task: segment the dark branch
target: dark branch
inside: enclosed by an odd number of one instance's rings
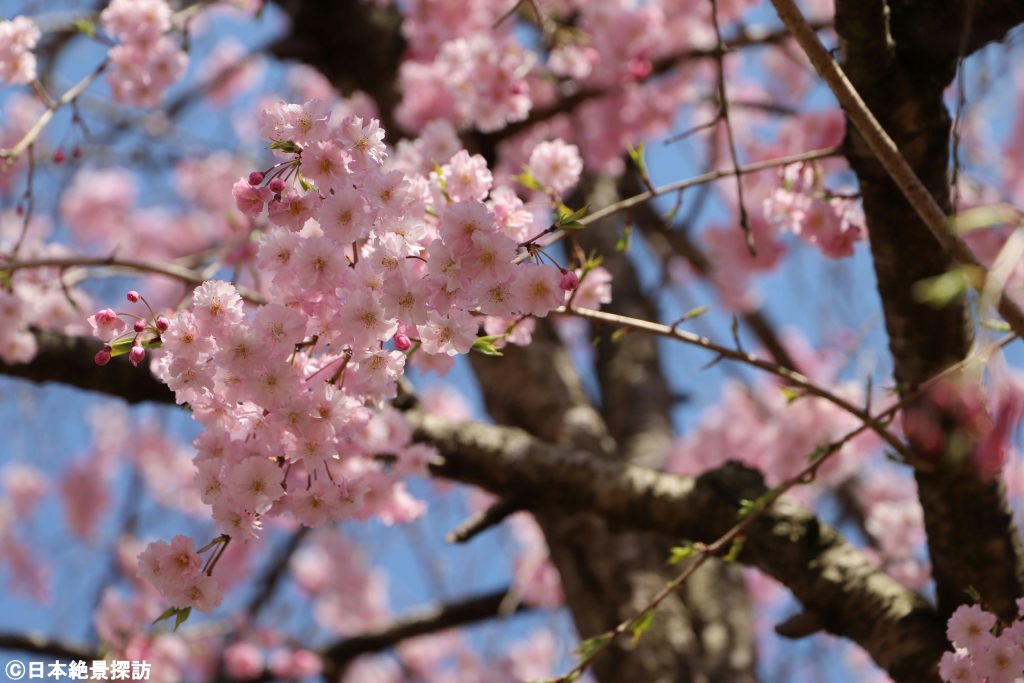
[[[55,639],[51,639],[37,634],[13,633],[0,633],[0,650],[8,650],[48,656],[63,660],[82,661],[90,662],[102,658],[99,652],[90,650],[83,647]]]
[[[893,36],[888,35],[887,6],[882,0],[837,0],[836,28],[841,40],[842,67],[886,133],[894,140],[902,155],[944,214],[951,213],[949,168],[950,118],[943,101],[945,86],[954,74],[966,23],[955,19],[968,3],[957,0],[899,0],[889,3]],[[973,333],[963,296],[937,309],[914,295],[917,282],[945,274],[955,263],[908,202],[855,126],[849,125],[845,153],[859,180],[896,380],[904,390],[911,389],[966,357]],[[973,585],[988,606],[1003,617],[1012,619],[1016,612],[1015,599],[1024,593],[1024,557],[1003,490],[997,483],[983,481],[972,468],[959,461],[915,473],[923,512],[940,613],[945,616],[970,599],[965,590]],[[1011,3],[977,1],[971,26],[991,25],[995,10]],[[932,15],[941,16],[945,26],[916,35],[918,22],[930,23]],[[948,425],[946,443],[954,439],[954,425]]]
[[[451,603],[424,609],[405,616],[380,629],[336,642],[322,651],[325,669],[325,678],[329,681],[336,680],[350,662],[360,655],[373,653],[388,649],[407,639],[477,622],[499,616],[505,616],[530,610],[530,606],[517,601],[513,607],[509,597],[509,588]]]
[[[469,517],[445,537],[447,542],[457,544],[465,543],[487,530],[501,523],[509,516],[524,508],[522,501],[513,497],[504,497],[485,509]]]
[[[36,332],[38,353],[32,361],[26,364],[10,365],[0,362],[0,374],[28,380],[37,383],[55,382],[112,395],[131,403],[147,401],[173,404],[175,400],[172,391],[152,375],[146,361],[135,368],[124,358],[113,359],[108,366],[97,366],[94,361],[94,355],[103,345],[97,340],[85,337],[66,337],[52,332]]]

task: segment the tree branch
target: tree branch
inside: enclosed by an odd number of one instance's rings
[[[0,362],[0,374],[28,380],[37,383],[56,382],[84,389],[108,394],[132,403],[147,401],[174,404],[175,400],[174,394],[168,387],[153,376],[148,367],[148,359],[135,368],[126,362],[113,362],[106,366],[97,366],[94,361],[94,355],[104,345],[98,340],[87,337],[66,336],[51,332],[36,331],[38,353],[30,363],[11,365]]]
[[[48,638],[39,634],[23,633],[0,633],[0,650],[10,650],[51,657],[63,660],[82,661],[91,662],[102,658],[99,652],[90,650],[61,640]]]
[[[459,601],[420,610],[407,615],[382,628],[338,641],[324,648],[321,653],[324,663],[325,680],[334,681],[356,657],[388,649],[407,639],[429,634],[495,617],[522,613],[533,609],[520,601],[508,602],[509,589],[504,589]]]
[[[434,473],[490,490],[527,495],[535,509],[586,510],[623,527],[655,531],[698,541],[712,542],[735,525],[741,500],[755,500],[767,491],[760,474],[734,462],[697,478],[670,475],[542,443],[521,430],[469,423],[454,423],[413,411],[409,415],[417,439],[437,446],[445,459]],[[925,602],[876,569],[832,528],[821,523],[809,510],[782,498],[749,528],[741,560],[759,568],[784,583],[805,606],[819,617],[824,629],[859,643],[897,682],[937,681],[936,666],[945,644],[943,623]]]

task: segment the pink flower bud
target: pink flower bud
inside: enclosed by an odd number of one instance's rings
[[[65,160],[65,154],[62,148],[58,148],[53,154],[52,159],[53,164],[62,164]]]
[[[253,186],[258,186],[263,182],[264,178],[264,174],[258,171],[254,171],[249,174],[248,179],[249,184]]]
[[[145,355],[145,350],[142,346],[138,345],[134,345],[129,353],[129,359],[134,366],[138,366],[139,363],[144,359]]]
[[[111,359],[111,353],[109,348],[105,347],[97,352],[94,357],[94,360],[97,365],[102,366],[108,364]]]
[[[652,62],[645,57],[640,56],[636,56],[628,63],[628,72],[631,77],[637,79],[643,79],[647,77],[652,73],[653,67]]]
[[[146,328],[146,323],[143,319],[138,319],[133,323],[133,328],[136,333],[142,333]]]
[[[133,290],[127,292],[127,300],[132,303],[136,303],[140,300],[141,296],[137,291]]]
[[[273,193],[278,194],[282,192],[285,188],[285,182],[281,178],[277,177],[268,182],[268,187]]]
[[[159,316],[156,320],[156,327],[159,332],[166,332],[169,327],[169,320],[163,316]]]
[[[575,271],[571,270],[567,270],[563,272],[560,281],[560,288],[567,292],[575,290],[579,284],[579,278]]]
[[[400,351],[408,351],[412,346],[412,342],[408,336],[404,334],[396,334],[394,337],[395,348]]]

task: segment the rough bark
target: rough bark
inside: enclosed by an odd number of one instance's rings
[[[8,365],[0,361],[0,374],[40,383],[54,382],[117,396],[130,403],[147,402],[175,403],[174,395],[168,387],[154,378],[148,368],[148,359],[137,368],[133,367],[122,358],[112,360],[110,365],[101,367],[95,364],[93,357],[102,347],[102,343],[95,339],[84,337],[68,337],[48,332],[36,332],[38,353],[30,363],[24,364]]]
[[[890,9],[882,0],[838,0],[836,8],[836,29],[840,37],[842,66],[858,91],[942,209],[950,213],[948,148],[952,123],[943,101],[943,90],[954,73],[961,45],[971,46],[1000,37],[991,32],[963,37],[964,22],[949,22],[947,14],[942,32],[924,39],[912,27],[931,22],[933,8],[940,15],[966,3],[893,2]],[[965,302],[962,298],[938,309],[915,298],[914,287],[919,281],[948,272],[954,265],[852,126],[848,126],[845,154],[858,175],[897,383],[907,391],[965,357],[972,338]],[[1015,614],[1014,599],[1023,594],[1021,544],[999,483],[982,481],[970,466],[929,463],[915,471],[925,522],[941,614],[949,615],[958,605],[971,600],[964,589],[976,587],[987,604],[1005,617]],[[977,27],[994,25],[999,3],[978,3]]]
[[[616,532],[602,516],[588,512],[568,512],[561,506],[534,507],[538,491],[508,491],[521,494],[543,530],[581,638],[595,635],[636,614],[667,580],[662,571],[668,550],[650,533]],[[597,411],[590,405],[564,348],[543,325],[529,349],[509,348],[503,358],[474,357],[474,365],[491,414],[499,422],[524,428],[541,439],[557,445],[590,450],[586,457],[611,461],[616,447]],[[704,680],[700,642],[681,599],[674,595],[666,603],[651,628],[635,646],[627,641],[617,642],[594,661],[594,673],[601,682],[640,680],[658,682]],[[573,492],[556,485],[559,495],[574,496]]]
[[[756,499],[767,490],[760,473],[733,462],[698,478],[674,476],[620,462],[603,455],[547,444],[522,430],[478,424],[454,423],[413,411],[410,415],[416,438],[438,446],[445,462],[436,467],[436,473],[496,492],[524,495],[541,520],[551,510],[585,510],[600,516],[610,527],[654,530],[680,538],[712,542],[736,524],[740,501]],[[937,681],[936,664],[945,646],[944,625],[930,606],[871,565],[865,556],[807,510],[783,497],[748,530],[740,560],[758,567],[785,584],[809,611],[816,615],[824,629],[857,642],[897,681]]]

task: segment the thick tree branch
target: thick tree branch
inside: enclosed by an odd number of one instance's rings
[[[707,683],[750,683],[755,680],[753,634],[749,602],[743,578],[737,568],[713,561],[661,602],[656,632],[645,635],[655,640],[650,649],[667,650],[684,633],[693,640],[690,648]],[[600,340],[596,347],[595,367],[601,392],[601,410],[609,432],[618,444],[618,457],[633,464],[658,467],[666,455],[674,434],[669,411],[672,405],[671,392],[661,361],[657,338],[651,335],[628,335],[614,340],[613,330],[604,325],[596,330]],[[642,289],[634,263],[628,254],[616,248],[618,237],[614,219],[608,219],[609,225],[596,225],[578,235],[579,244],[587,254],[594,251],[603,257],[603,265],[611,272],[616,291],[607,309],[615,313],[646,319],[658,319],[657,303]],[[644,534],[614,535],[615,553],[634,554],[632,586],[636,601],[650,599],[671,582],[677,573],[663,561],[678,540],[668,535]],[[590,206],[603,206],[618,198],[618,184],[608,178],[597,181],[584,202]],[[632,612],[615,614],[620,624],[631,620],[641,606],[632,604]],[[671,678],[668,669],[661,676]],[[680,665],[675,679],[683,672]]]
[[[698,541],[711,542],[728,531],[736,521],[741,500],[755,500],[767,490],[760,474],[734,462],[698,478],[678,477],[543,443],[520,430],[476,424],[454,423],[413,411],[409,416],[418,439],[438,446],[445,460],[434,472],[490,490],[528,495],[535,509],[586,510],[622,527],[656,531]],[[751,526],[740,560],[756,566],[785,584],[809,611],[816,613],[827,631],[855,640],[897,681],[938,681],[935,668],[945,643],[942,622],[925,602],[876,569],[832,528],[819,522],[811,512],[783,498]]]
[[[106,366],[97,366],[93,359],[96,352],[102,348],[102,343],[95,339],[84,337],[65,336],[50,332],[35,332],[39,351],[30,363],[10,365],[0,362],[0,374],[28,380],[36,383],[55,382],[118,397],[130,403],[146,401],[175,404],[174,393],[150,373],[147,360],[136,368],[122,358],[116,359]]]
[[[890,0],[892,34],[902,58],[921,72],[935,71],[939,79],[949,80],[955,72],[956,63],[961,54],[969,55],[991,42],[1002,40],[1008,32],[1024,22],[1024,4],[1017,0]],[[970,34],[963,35],[969,25]]]

